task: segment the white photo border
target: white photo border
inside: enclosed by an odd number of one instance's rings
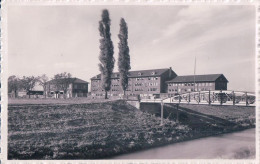
[[[68,163],[72,164],[77,163],[84,164],[82,163],[95,164],[104,164],[108,163],[119,164],[189,164],[229,164],[233,163],[244,164],[256,164],[260,163],[260,155],[259,151],[260,147],[259,125],[260,117],[259,113],[260,107],[259,105],[260,101],[259,97],[260,92],[259,88],[260,58],[260,2],[259,0],[3,0],[1,8],[1,48],[0,52],[1,56],[1,90],[0,88],[1,94],[1,150],[0,157],[1,163],[24,164],[39,163],[43,164],[44,163],[52,164],[61,163]],[[194,160],[179,159],[173,160],[7,160],[8,140],[8,94],[8,89],[7,85],[8,75],[7,68],[8,70],[8,43],[7,18],[8,20],[7,10],[8,6],[12,6],[13,5],[29,6],[48,5],[119,5],[250,5],[255,6],[256,15],[255,48],[255,68],[256,72],[255,76],[256,100],[256,159],[229,160],[223,159],[218,159],[202,160],[204,159]]]

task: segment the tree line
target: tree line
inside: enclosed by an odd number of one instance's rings
[[[27,92],[32,91],[37,84],[38,84],[43,87],[43,90],[46,90],[47,85],[50,80],[53,80],[53,83],[52,83],[57,90],[63,90],[66,95],[70,83],[71,83],[73,79],[71,74],[66,72],[65,72],[54,75],[51,79],[45,74],[44,74],[40,76],[24,76],[20,78],[20,77],[13,75],[8,77],[8,93],[14,93],[14,97],[16,98],[18,94],[18,91],[23,90]],[[44,94],[44,95],[46,99],[46,94]],[[30,95],[29,93],[29,97],[30,99]]]
[[[98,66],[101,73],[101,81],[102,87],[105,91],[105,99],[107,99],[107,93],[111,88],[111,77],[113,73],[114,66],[115,60],[113,56],[114,52],[113,41],[112,43],[110,29],[111,21],[109,15],[109,13],[107,9],[102,10],[101,20],[99,22],[100,42],[100,53],[99,58],[100,62]],[[118,68],[120,76],[120,81],[123,91],[123,95],[125,95],[125,92],[128,86],[128,77],[129,71],[131,68],[130,63],[130,59],[128,43],[128,27],[126,22],[124,18],[121,18],[120,23],[120,28],[118,36],[119,40],[118,46],[119,50],[118,64]]]

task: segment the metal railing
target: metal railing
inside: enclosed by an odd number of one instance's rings
[[[159,103],[163,100],[164,103],[185,104],[198,104],[219,105],[229,105],[250,106],[255,106],[256,100],[255,94],[251,92],[235,91],[223,90],[225,91],[219,90],[214,90],[212,91],[207,91],[193,92],[187,93],[171,96],[165,98],[165,94],[156,98],[141,98],[141,102],[154,103]]]

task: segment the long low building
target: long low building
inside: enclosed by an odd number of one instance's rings
[[[130,95],[136,96],[142,94],[152,95],[155,94],[166,93],[167,91],[167,87],[165,82],[172,79],[176,77],[178,75],[172,70],[171,66],[170,68],[160,69],[143,70],[135,71],[130,71],[128,77],[128,87],[126,91],[126,95]],[[101,86],[101,76],[100,74],[91,78],[91,95],[93,98],[96,97],[103,97],[105,93]],[[108,96],[121,96],[123,92],[122,88],[120,83],[119,74],[118,72],[112,74],[111,81],[111,88],[109,92],[108,91]]]
[[[199,91],[218,90],[227,90],[227,85],[228,81],[224,75],[222,74],[208,74],[206,75],[198,75],[178,76],[169,81],[165,82],[167,83],[167,92],[171,94],[180,94],[190,92]]]

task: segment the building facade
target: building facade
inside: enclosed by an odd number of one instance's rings
[[[63,98],[82,97],[87,97],[88,91],[88,82],[85,81],[78,78],[67,78],[65,83],[64,81],[64,83],[61,81],[65,79],[59,79],[60,82],[56,82],[58,81],[54,79],[50,81],[48,81],[44,91],[44,95],[45,93],[46,97],[57,98]]]
[[[186,93],[189,92],[203,91],[216,90],[227,90],[227,85],[228,81],[224,75],[222,74],[209,74],[207,75],[196,75],[182,76],[178,76],[169,81],[165,82],[167,83],[167,91],[168,93],[173,95]]]
[[[126,95],[135,96],[142,94],[149,95],[158,94],[167,92],[167,87],[165,82],[176,77],[178,75],[170,68],[166,68],[168,69],[160,69],[146,70],[134,71],[130,71],[128,77],[128,87],[126,91]],[[109,92],[108,91],[108,96],[116,97],[118,96],[122,96],[123,92],[120,82],[119,75],[118,71],[117,73],[113,73],[111,79],[111,88]],[[100,74],[91,78],[91,95],[93,98],[98,97],[104,97],[105,91],[102,89],[101,84],[101,76]]]

